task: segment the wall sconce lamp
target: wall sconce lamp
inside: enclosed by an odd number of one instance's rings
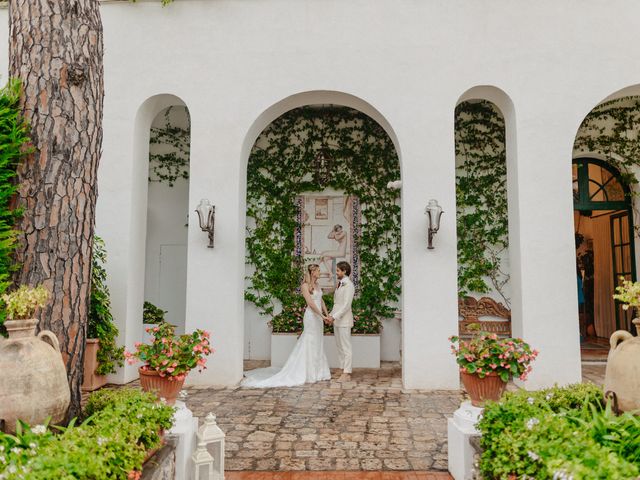
[[[215,216],[215,206],[210,203],[208,199],[202,199],[196,209],[199,219],[199,223],[201,230],[208,233],[209,243],[208,248],[214,248],[214,238]]]
[[[441,206],[439,206],[437,200],[431,199],[428,204],[425,210],[425,214],[428,215],[429,222],[428,229],[428,249],[434,249],[432,242],[434,235],[438,232],[440,225],[440,220],[443,213],[444,213]]]

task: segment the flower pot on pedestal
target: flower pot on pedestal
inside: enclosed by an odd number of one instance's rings
[[[157,371],[145,369],[141,367],[139,371],[141,386],[144,391],[155,391],[159,398],[164,398],[168,405],[174,405],[178,395],[184,384],[184,377],[179,380],[169,376],[162,377]]]
[[[496,373],[488,373],[484,378],[480,378],[478,375],[461,372],[462,380],[463,384],[471,399],[472,405],[476,407],[483,407],[486,400],[498,401],[502,395],[506,387],[507,383],[502,380]]]

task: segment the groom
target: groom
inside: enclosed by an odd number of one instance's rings
[[[334,304],[331,312],[328,318],[330,324],[334,325],[334,331],[341,367],[344,371],[338,381],[351,381],[352,365],[351,329],[353,326],[353,317],[351,305],[354,297],[355,289],[354,285],[350,279],[351,267],[346,261],[339,261],[336,266],[336,272],[338,284],[334,294]]]

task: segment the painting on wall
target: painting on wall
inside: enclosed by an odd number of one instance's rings
[[[297,198],[298,219],[295,235],[295,243],[296,255],[303,258],[302,264],[306,266],[311,263],[317,263],[320,267],[321,275],[319,281],[320,286],[324,292],[332,292],[335,288],[337,283],[336,274],[336,266],[339,261],[348,261],[352,267],[351,279],[358,288],[360,268],[358,254],[358,242],[360,230],[360,205],[357,197],[332,193],[316,193],[302,195]]]

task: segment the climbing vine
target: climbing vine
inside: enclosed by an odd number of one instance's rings
[[[620,172],[622,181],[627,185],[637,184],[638,180],[632,169],[640,167],[640,143],[638,137],[640,126],[640,99],[636,97],[624,97],[600,104],[587,115],[581,125],[575,140],[574,153],[596,153],[605,157],[609,163]]]
[[[385,131],[372,119],[356,110],[339,107],[305,107],[290,111],[272,122],[257,141],[249,157],[247,180],[247,215],[250,220],[246,236],[247,262],[252,268],[244,298],[256,305],[260,313],[270,318],[273,332],[301,331],[300,309],[304,307],[301,295],[296,291],[300,284],[302,268],[301,259],[294,254],[294,234],[296,227],[296,197],[303,193],[324,191],[327,187],[358,197],[361,204],[362,222],[358,248],[361,264],[360,289],[353,304],[354,314],[357,318],[353,332],[358,333],[379,333],[381,319],[392,317],[400,292],[401,264],[399,191],[387,188],[387,184],[400,178],[399,162],[394,146]],[[333,160],[333,167],[328,173],[328,178],[321,186],[314,169],[314,160],[323,148]]]
[[[189,176],[190,128],[190,116],[185,107],[188,125],[184,128],[174,125],[170,116],[175,107],[168,107],[164,113],[164,124],[160,127],[152,127],[150,133],[150,145],[158,145],[157,151],[149,154],[150,171],[154,174],[149,177],[149,181],[165,182],[172,188],[178,178],[187,180]]]
[[[458,252],[458,286],[461,297],[472,292],[487,293],[493,288],[509,306],[509,300],[505,294],[505,288],[510,278],[502,264],[508,247],[508,211],[506,178],[505,124],[502,116],[493,104],[487,101],[460,103],[455,112],[456,184]]]

